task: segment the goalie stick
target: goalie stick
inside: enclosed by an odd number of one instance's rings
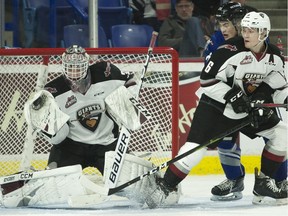
[[[113,164],[112,162],[112,166],[110,169],[109,176],[105,176],[105,178],[108,182],[106,186],[110,188],[112,188],[116,186],[119,175],[124,159],[125,155],[127,151],[131,135],[131,132],[126,127],[122,125],[120,133],[115,150],[115,156]],[[138,87],[135,92],[136,92],[136,99],[138,98],[142,85],[144,77],[146,73],[150,60],[156,41],[158,34],[158,33],[154,31],[151,38],[145,62],[143,66],[137,87]]]
[[[147,176],[151,175],[159,171],[164,168],[168,167],[171,164],[201,149],[212,144],[217,141],[218,141],[232,133],[238,131],[251,123],[250,119],[244,121],[240,124],[223,133],[220,134],[216,137],[207,141],[207,142],[192,149],[180,155],[179,155],[164,163],[141,175],[123,184],[113,188],[109,188],[108,192],[108,196],[114,194],[136,182],[142,179]]]
[[[36,131],[34,131],[31,125],[27,124],[27,128],[26,135],[23,148],[22,156],[21,158],[19,170],[28,170],[30,167],[30,161],[32,157],[34,146],[34,140],[36,137]],[[34,93],[44,88],[48,75],[48,70],[47,72],[49,57],[47,56],[46,55],[43,59],[43,63],[42,68],[38,74],[37,81]]]

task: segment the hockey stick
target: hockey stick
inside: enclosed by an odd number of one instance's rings
[[[251,103],[251,107],[255,108],[254,107],[260,108],[262,107],[273,108],[280,107],[288,109],[286,108],[288,108],[288,104],[284,104],[270,103]]]
[[[248,120],[246,120],[240,124],[223,133],[220,134],[216,137],[207,141],[207,142],[192,149],[180,155],[179,155],[172,159],[166,162],[161,164],[161,165],[154,168],[146,173],[143,174],[123,184],[113,188],[109,188],[108,193],[108,195],[110,195],[114,194],[136,182],[142,179],[147,176],[151,175],[159,171],[164,168],[168,167],[171,164],[201,149],[214,143],[215,142],[220,140],[230,134],[240,130],[242,128],[250,124],[251,122],[249,118]]]
[[[118,180],[119,174],[121,170],[125,155],[127,151],[129,143],[131,137],[131,133],[126,127],[122,125],[122,127],[120,133],[115,150],[115,157],[109,172],[109,176],[105,177],[108,181],[108,187],[111,188],[115,187]],[[138,88],[135,90],[137,96],[136,97],[138,98],[142,85],[144,77],[146,73],[150,60],[156,41],[158,34],[158,33],[154,31],[151,38],[148,50],[146,57],[146,60],[144,64],[141,72],[141,76],[139,78]]]

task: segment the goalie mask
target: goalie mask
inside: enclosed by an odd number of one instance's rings
[[[68,48],[65,51],[62,56],[63,75],[64,75],[69,86],[73,92],[77,92],[77,91],[83,94],[87,91],[90,86],[91,82],[91,75],[89,69],[89,56],[86,52],[82,47],[75,45],[73,45]]]

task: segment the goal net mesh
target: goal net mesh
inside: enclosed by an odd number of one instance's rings
[[[31,136],[27,131],[27,126],[23,112],[24,104],[35,90],[38,75],[43,68],[44,60],[47,59],[48,67],[48,82],[61,75],[61,55],[65,49],[59,48],[52,49],[48,48],[44,49],[23,49],[1,50],[0,57],[0,99],[1,103],[0,110],[0,176],[7,175],[20,171],[20,163],[23,156],[24,144],[34,146],[28,162],[36,169],[42,170],[46,167],[51,144],[41,136],[37,135],[29,142],[26,135]],[[129,151],[136,155],[151,161],[155,164],[159,165],[171,157],[178,149],[178,57],[174,50],[170,49],[156,47],[152,54],[139,96],[139,101],[151,112],[153,117],[144,123],[141,129],[133,132],[129,146]],[[147,48],[113,48],[109,49],[87,48],[87,53],[91,56],[90,64],[100,61],[108,61],[120,68],[120,71],[140,74],[146,60]],[[86,172],[94,172],[93,167]]]

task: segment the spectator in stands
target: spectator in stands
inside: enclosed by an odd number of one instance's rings
[[[132,22],[135,24],[146,24],[152,26],[154,30],[158,32],[161,24],[157,17],[156,9],[156,5],[155,0],[129,0],[129,5],[132,9],[133,13],[133,18]]]
[[[176,9],[176,14],[169,16],[163,23],[160,29],[159,33],[158,46],[166,46],[174,48],[175,50],[179,52],[180,57],[196,56],[200,56],[201,54],[199,51],[203,50],[205,43],[204,34],[201,28],[200,20],[196,17],[192,17],[194,7],[194,3],[190,0],[176,0],[175,11]]]

